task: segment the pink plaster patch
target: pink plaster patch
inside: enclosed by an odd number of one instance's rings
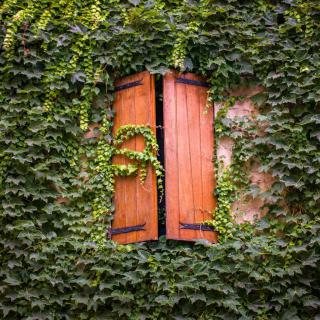
[[[256,198],[246,195],[241,195],[240,199],[234,202],[232,206],[232,211],[235,219],[238,224],[245,221],[252,221],[256,218],[261,218],[267,213],[267,209],[260,209],[266,203],[264,199]],[[250,180],[253,185],[257,185],[262,192],[266,192],[272,185],[275,179],[269,173],[259,172],[259,165],[260,164],[256,163],[251,166],[250,170],[251,172],[250,176]]]
[[[263,206],[264,202],[264,201],[258,198],[254,199],[251,197],[242,196],[239,200],[235,201],[232,206],[232,210],[234,218],[237,223],[241,223],[245,221],[253,221],[257,218],[263,217],[262,216],[266,213],[259,209]]]
[[[219,145],[217,151],[217,157],[220,164],[221,161],[224,165],[225,168],[231,164],[232,156],[232,149],[234,142],[230,137],[222,137],[219,142]]]
[[[257,115],[258,113],[253,104],[251,101],[252,100],[243,100],[245,101],[240,101],[235,103],[235,105],[228,110],[227,116],[232,119],[238,117],[245,117],[243,116],[252,117],[253,115]]]
[[[84,138],[88,139],[98,137],[99,135],[99,131],[97,129],[101,126],[97,123],[93,123],[89,125],[88,130],[84,135]]]
[[[266,203],[263,199],[256,198],[246,195],[241,195],[239,200],[235,201],[232,206],[232,210],[236,221],[238,223],[245,221],[253,221],[257,217],[261,217],[266,214],[266,210],[259,209]],[[264,90],[260,87],[255,88],[241,88],[233,91],[231,95],[248,97],[245,100],[236,102],[235,105],[228,110],[227,117],[231,119],[239,117],[247,117],[251,119],[258,115],[258,112],[251,100],[250,97]],[[267,191],[271,186],[274,180],[270,174],[259,172],[259,166],[256,162],[250,169],[250,177],[251,183],[257,185],[260,189],[263,192]],[[217,151],[217,157],[219,162],[223,162],[224,167],[228,167],[231,163],[232,155],[233,140],[228,137],[222,137],[219,142],[219,145]],[[215,115],[222,107],[222,105],[216,103],[215,108]]]
[[[274,178],[268,173],[262,172],[261,173],[259,169],[260,167],[258,163],[256,163],[252,165],[251,170],[251,175],[250,179],[252,183],[253,184],[258,185],[261,191],[264,192],[268,190],[270,188],[274,181]]]

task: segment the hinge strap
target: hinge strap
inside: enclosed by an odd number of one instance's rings
[[[137,86],[142,85],[142,80],[139,80],[131,82],[121,85],[115,87],[115,92],[119,91],[133,87]]]
[[[145,222],[144,224],[133,226],[121,228],[110,229],[110,232],[111,236],[114,235],[126,233],[132,232],[136,231],[145,230],[144,225],[145,227]]]
[[[176,83],[180,83],[185,84],[198,86],[203,87],[210,87],[210,84],[208,83],[196,80],[192,80],[183,78],[177,78],[176,81]]]
[[[193,230],[208,231],[214,231],[214,227],[206,225],[200,224],[194,224],[180,223],[180,229],[189,229]]]

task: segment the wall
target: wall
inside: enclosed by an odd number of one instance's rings
[[[240,199],[234,202],[232,206],[232,210],[235,220],[239,223],[246,221],[253,221],[255,217],[261,217],[266,214],[266,209],[259,209],[266,203],[263,199],[241,194]],[[251,100],[250,97],[262,91],[262,88],[258,87],[257,88],[243,89],[238,89],[232,92],[232,95],[246,97],[244,100],[236,102],[234,106],[229,108],[227,115],[227,118],[233,119],[243,117],[247,117],[252,120],[256,116],[259,114]],[[273,178],[270,174],[259,172],[259,163],[254,163],[249,167],[250,182],[253,184],[258,186],[262,192],[268,191],[273,182]],[[229,166],[232,160],[232,154],[233,140],[229,137],[221,137],[218,145],[217,154],[218,161],[223,163],[224,168],[225,167]],[[216,103],[215,108],[215,115],[222,107],[222,105]]]

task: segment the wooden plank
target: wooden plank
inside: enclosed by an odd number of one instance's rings
[[[138,179],[136,181],[137,195],[136,199],[137,203],[137,212],[138,216],[137,219],[143,223],[146,223],[146,233],[150,239],[157,239],[157,228],[157,212],[148,218],[150,207],[157,208],[157,202],[156,193],[153,192],[156,187],[156,177],[152,172],[152,168],[150,164],[147,169],[147,175],[145,183],[142,185]],[[155,133],[155,107],[150,109],[150,106],[155,106],[154,94],[155,92],[152,86],[154,82],[154,76],[150,76],[145,82],[144,86],[138,86],[135,88],[136,96],[135,100],[136,104],[135,108],[136,114],[136,124],[146,124],[150,125]],[[145,144],[144,138],[140,136],[136,138],[136,150],[143,151]],[[143,232],[137,232],[137,241],[143,241],[146,236]]]
[[[124,186],[125,192],[124,202],[120,206],[124,206],[123,211],[125,211],[126,225],[127,227],[134,226],[139,224],[137,220],[137,199],[136,201],[137,193],[136,183],[137,177],[132,177],[126,178],[122,177],[121,182]],[[122,110],[123,120],[124,124],[136,124],[136,114],[135,87],[121,91],[123,96]],[[131,150],[136,150],[136,137],[124,142],[122,146],[123,148],[127,148]],[[136,232],[131,232],[126,234],[126,243],[131,243],[136,242]],[[130,82],[135,80],[133,76]]]
[[[165,166],[166,184],[165,183],[166,205],[166,235],[168,239],[180,239],[179,218],[180,207],[179,196],[178,171],[177,135],[177,119],[176,98],[175,73],[168,73],[164,76],[163,87],[163,93],[164,131]]]
[[[177,142],[178,164],[179,201],[180,207],[180,216],[179,223],[189,223],[194,220],[194,210],[193,187],[191,159],[192,148],[189,137],[194,133],[189,131],[188,114],[191,110],[187,110],[191,102],[187,100],[187,91],[188,89],[185,84],[176,83],[176,104],[178,124],[177,125]],[[195,235],[195,230],[180,229],[180,237],[183,239],[194,239]]]
[[[156,177],[150,165],[148,169],[147,179],[142,186],[138,176],[124,177],[116,177],[115,188],[115,211],[114,220],[112,224],[112,229],[133,227],[139,225],[144,225],[144,230],[139,230],[113,235],[112,239],[117,242],[123,244],[157,239],[157,200]],[[154,78],[147,72],[143,72],[122,79],[116,83],[116,87],[120,86],[121,90],[116,91],[114,106],[115,113],[114,126],[114,135],[121,126],[128,124],[139,125],[150,125],[155,130],[155,93],[151,86],[154,82]],[[138,151],[143,151],[145,143],[143,137],[137,136],[123,143],[122,147]],[[133,163],[133,161],[121,156],[115,156],[112,162],[116,164],[124,164]],[[135,85],[131,87],[122,87],[124,85],[136,82],[141,81],[142,85]]]
[[[207,113],[204,112],[207,99],[207,88],[200,88],[199,93],[200,124],[201,155],[202,173],[202,186],[204,191],[202,195],[203,199],[203,219],[206,220],[212,219],[212,212],[216,205],[216,200],[212,193],[216,185],[213,162],[214,140],[214,112],[213,107],[207,110]],[[207,232],[206,235],[206,239],[212,242],[217,242],[217,233],[211,232],[213,233]]]
[[[167,238],[185,240],[207,239],[211,242],[216,242],[216,233],[210,230],[181,229],[181,224],[197,225],[211,218],[211,212],[215,206],[215,201],[212,194],[214,187],[214,166],[212,161],[213,147],[213,109],[209,110],[208,114],[204,114],[207,96],[207,88],[199,85],[199,81],[204,82],[201,78],[193,74],[180,75],[172,71],[164,76],[164,109],[165,145],[166,193]],[[176,82],[177,78],[196,81],[192,86],[192,81],[187,83],[180,80]]]
[[[186,109],[188,114],[188,123],[189,133],[188,137],[190,149],[190,154],[189,154],[191,165],[191,176],[193,196],[193,208],[194,208],[192,220],[196,223],[200,223],[204,221],[203,212],[203,198],[202,171],[201,145],[200,134],[200,117],[199,94],[199,87],[191,85],[188,85],[186,90],[187,94],[187,105]],[[188,74],[186,79],[197,80],[199,79],[196,76],[192,74]],[[198,231],[194,231],[193,236],[195,238],[202,238]],[[190,221],[190,217],[189,219],[185,221]]]

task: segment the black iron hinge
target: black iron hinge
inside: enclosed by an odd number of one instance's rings
[[[115,92],[119,91],[133,87],[138,86],[143,84],[141,79],[136,81],[131,82],[121,85],[115,87]]]
[[[144,224],[133,226],[121,228],[113,228],[115,229],[110,228],[108,234],[109,237],[120,234],[132,232],[136,231],[145,230],[145,222]]]
[[[210,87],[210,84],[209,83],[196,80],[192,80],[183,78],[177,78],[176,81],[176,83],[179,83],[191,85],[203,87]]]
[[[188,229],[192,230],[209,231],[214,231],[214,227],[206,225],[200,224],[194,224],[184,223],[180,223],[180,229]]]

